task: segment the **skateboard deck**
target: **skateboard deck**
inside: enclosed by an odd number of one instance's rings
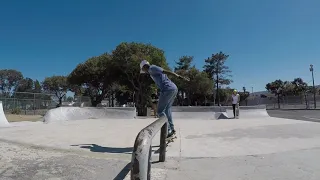
[[[172,142],[174,142],[174,138],[175,140],[177,138],[175,134],[174,136],[167,138],[166,139],[167,145]]]

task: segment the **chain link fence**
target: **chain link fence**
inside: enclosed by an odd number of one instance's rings
[[[242,102],[241,105],[255,106],[256,105],[266,105],[267,109],[279,109],[279,105],[281,110],[282,109],[314,109],[314,95],[310,93],[308,93],[298,96],[280,96],[278,104],[278,97],[273,95],[274,96],[267,96],[258,94],[252,95],[254,96],[249,96],[247,100]],[[316,108],[320,110],[320,95],[316,95]]]
[[[54,94],[38,93],[21,92],[17,92],[10,95],[1,95],[0,93],[0,101],[2,101],[5,113],[17,114],[30,115],[44,115],[47,111],[49,109],[55,108],[59,104],[59,100],[58,99]],[[77,96],[73,97],[67,97],[63,98],[62,105],[63,106],[90,106],[90,98],[85,96],[79,97],[81,96]]]
[[[28,115],[44,115],[49,109],[56,108],[59,103],[58,98],[54,94],[22,92],[18,92],[11,95],[4,95],[0,94],[0,101],[2,101],[5,113],[17,114]],[[280,109],[314,109],[314,99],[313,94],[309,93],[299,96],[280,96],[279,105],[277,96],[271,95],[266,96],[261,94],[255,94],[248,97],[247,100],[242,101],[240,105],[247,106],[266,105],[267,109],[278,109],[280,103]],[[91,106],[91,101],[90,97],[84,96],[74,96],[72,97],[65,97],[62,102],[62,106],[85,107]],[[317,109],[320,109],[320,95],[317,95],[316,98]],[[102,106],[110,106],[110,100],[106,99],[102,102]],[[117,101],[113,103],[117,106]],[[132,104],[128,104],[125,106],[129,106]]]

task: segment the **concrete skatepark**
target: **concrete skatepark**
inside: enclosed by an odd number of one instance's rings
[[[175,126],[177,130],[178,139],[167,147],[167,160],[163,163],[157,163],[159,144],[159,132],[153,140],[153,149],[152,179],[166,179],[170,180],[179,179],[202,179],[206,180],[219,179],[229,180],[238,179],[266,180],[273,179],[286,179],[295,180],[306,179],[315,180],[320,178],[319,154],[320,150],[320,124],[315,122],[299,121],[288,119],[270,117],[263,106],[254,106],[250,107],[240,107],[240,119],[233,119],[231,107],[173,107],[173,113]],[[155,118],[142,118],[136,117],[134,108],[123,109],[119,108],[112,109],[84,108],[65,109],[61,108],[53,109],[46,114],[44,121],[19,125],[7,122],[1,107],[0,114],[0,156],[2,160],[0,164],[0,179],[8,180],[21,179],[130,179],[129,174],[132,148],[135,138],[140,130],[156,120]],[[226,118],[217,118],[223,112]]]

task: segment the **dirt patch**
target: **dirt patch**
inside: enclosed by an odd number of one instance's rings
[[[10,114],[6,114],[6,117],[9,122],[16,122],[27,121],[31,121],[33,122],[42,120],[43,116],[39,115],[18,115]]]

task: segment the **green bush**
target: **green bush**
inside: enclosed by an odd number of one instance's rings
[[[11,114],[17,114],[17,115],[21,113],[21,109],[19,108],[14,108],[13,110],[12,108]]]

